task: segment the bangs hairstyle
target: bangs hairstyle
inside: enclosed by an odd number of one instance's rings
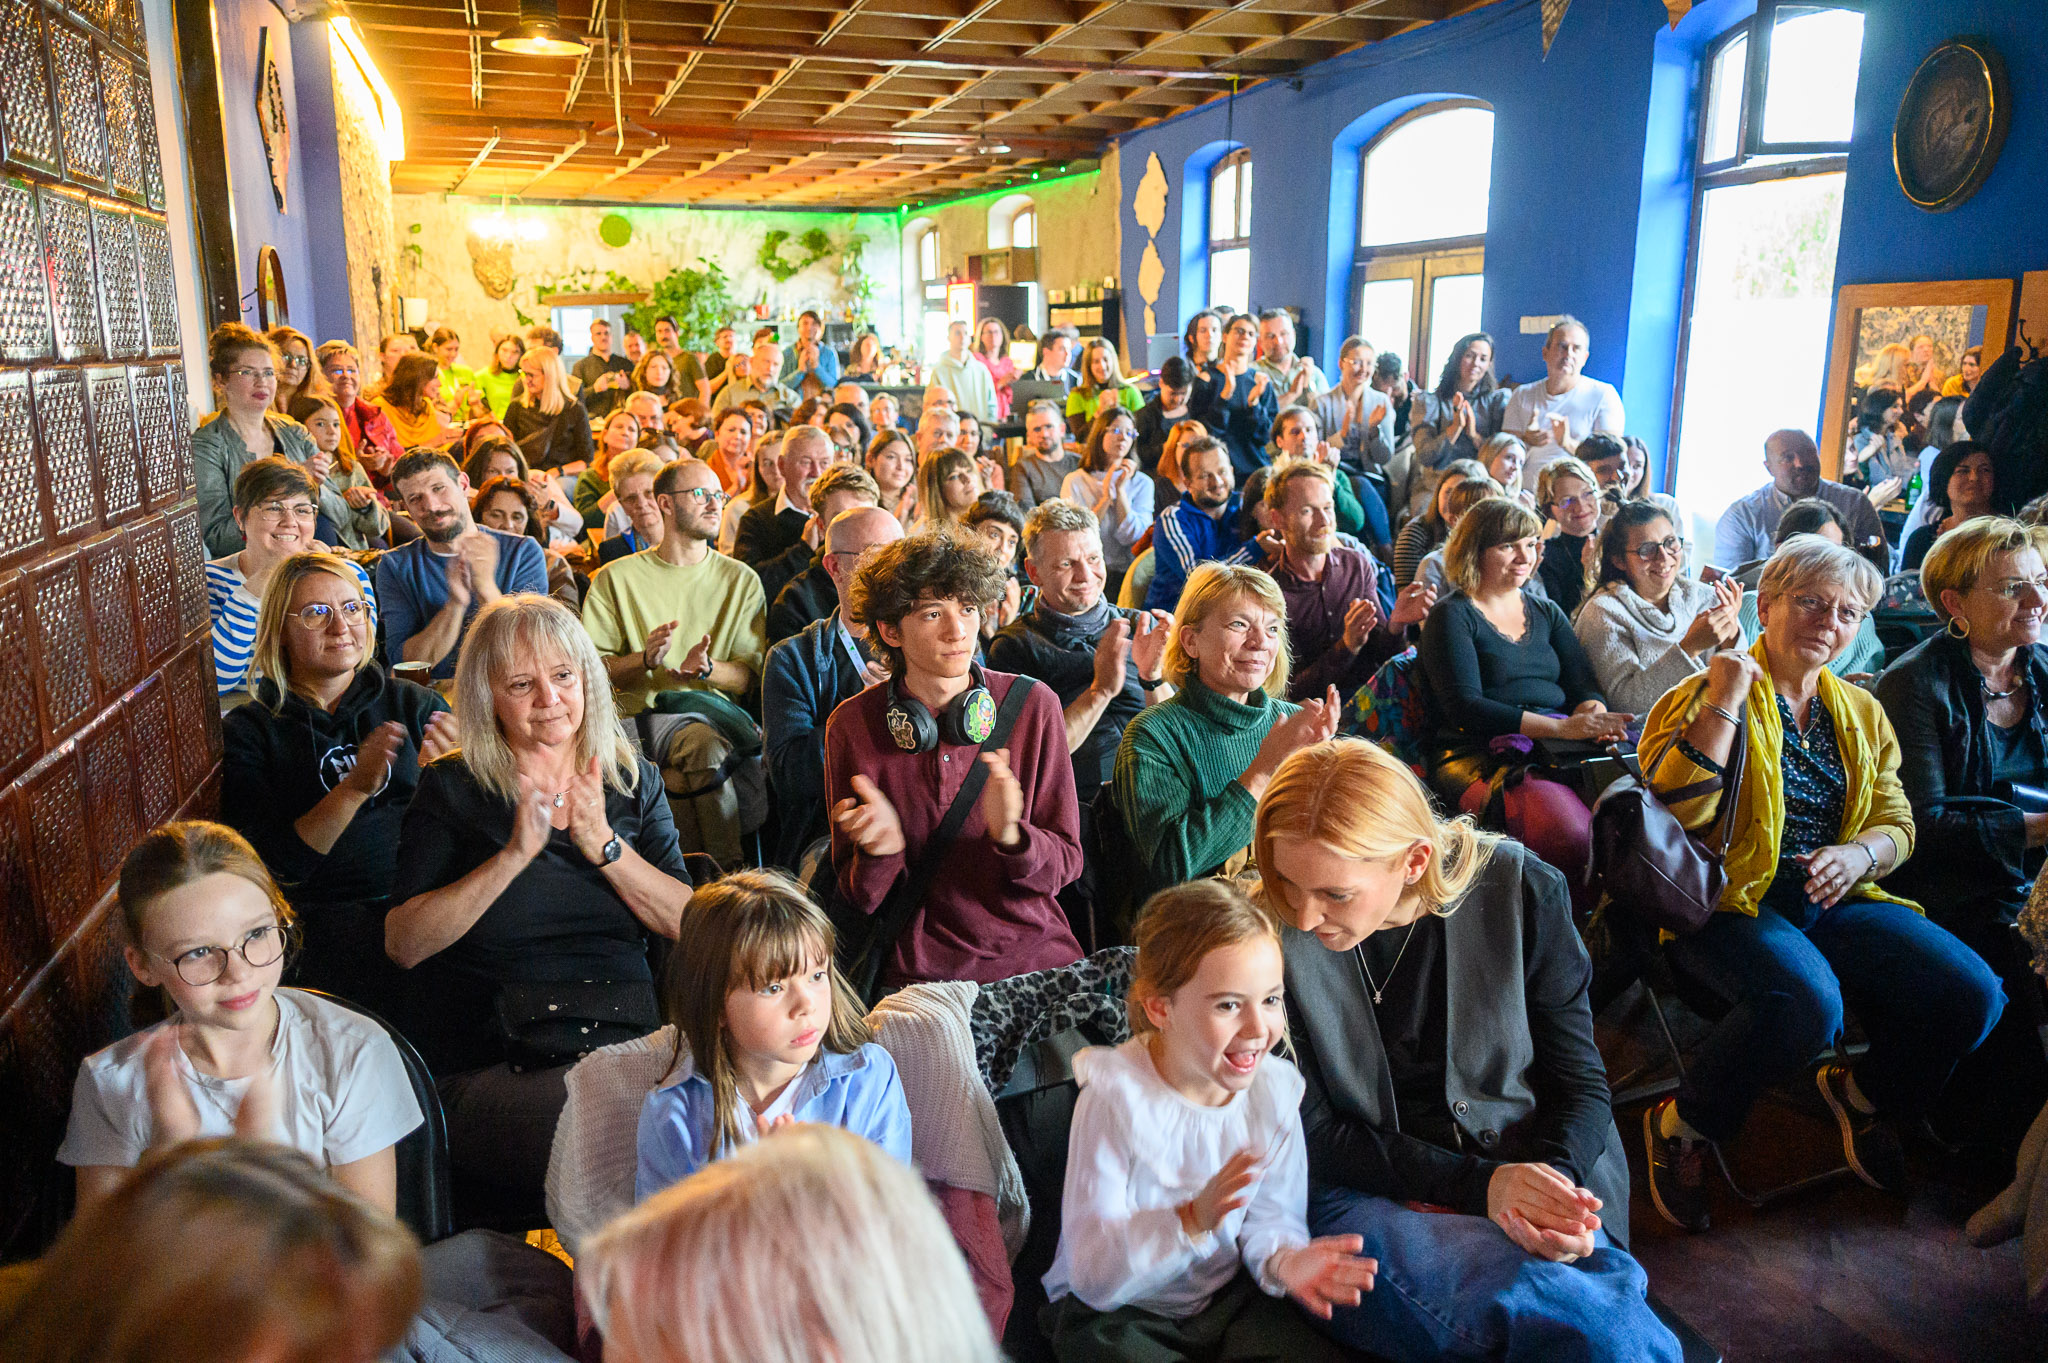
[[[1936,539],[1926,555],[1919,573],[1926,600],[1945,626],[1954,615],[1941,600],[1943,592],[1968,593],[1988,570],[1993,556],[2032,548],[2048,561],[2048,528],[2004,517],[1975,517]]]
[[[487,791],[507,803],[518,799],[518,777],[513,755],[498,724],[494,709],[493,685],[518,664],[545,651],[559,652],[580,675],[584,715],[574,740],[574,768],[582,771],[595,757],[607,788],[629,793],[635,790],[639,773],[634,751],[621,729],[609,676],[578,616],[553,599],[530,593],[503,594],[476,614],[460,651],[453,698],[461,744],[459,758]]]
[[[1648,525],[1660,519],[1670,523],[1669,513],[1657,504],[1643,499],[1624,503],[1598,532],[1599,562],[1589,589],[1595,590],[1613,583],[1627,583],[1629,579],[1622,559],[1626,557],[1629,533],[1632,529]]]
[[[876,626],[883,621],[895,628],[923,600],[951,600],[985,611],[1002,596],[1007,570],[975,537],[971,542],[958,531],[928,530],[874,548],[864,557],[851,584],[847,608],[852,619],[872,631],[870,642],[883,653],[894,676],[903,677],[905,663],[901,648],[888,643]]]
[[[344,582],[367,609],[360,618],[364,632],[363,647],[355,670],[359,673],[374,663],[374,626],[361,585],[349,562],[330,552],[294,554],[273,571],[260,605],[253,651],[254,672],[276,683],[275,694],[266,701],[273,714],[281,710],[286,692],[298,690],[292,683],[286,639],[293,597],[299,582],[322,573]]]
[[[943,489],[944,482],[954,474],[964,471],[974,475],[978,488],[980,484],[979,471],[973,456],[949,444],[919,463],[915,477],[919,505],[929,526],[935,528],[960,525],[963,512],[955,514],[947,504]]]
[[[832,1013],[821,1038],[824,1048],[847,1055],[873,1039],[860,1000],[835,965],[836,937],[830,920],[794,880],[774,870],[758,869],[737,872],[694,891],[663,977],[663,1011],[678,1031],[668,1073],[673,1076],[687,1053],[695,1069],[711,1086],[713,1097],[713,1147],[721,1153],[741,1146],[736,1060],[732,1054],[724,1017],[729,994],[741,990],[753,991],[802,973],[814,963],[822,962],[831,976]]]
[[[255,459],[244,465],[236,476],[233,488],[233,507],[245,518],[267,500],[295,495],[304,496],[318,507],[318,488],[309,472],[294,460],[272,455]]]
[[[1470,816],[1439,819],[1424,787],[1408,767],[1374,743],[1361,739],[1332,739],[1297,751],[1282,762],[1259,802],[1254,822],[1253,849],[1257,865],[1265,869],[1260,892],[1264,905],[1282,919],[1291,919],[1285,883],[1273,869],[1275,846],[1280,839],[1319,843],[1346,858],[1366,862],[1385,862],[1404,855],[1419,843],[1429,849],[1428,864],[1411,890],[1427,912],[1444,916],[1453,910],[1500,839],[1479,830]]]
[[[922,1178],[872,1143],[838,1127],[804,1123],[736,1151],[624,1213],[581,1247],[576,1277],[586,1305],[604,1338],[638,1360],[740,1360],[757,1363],[1002,1363],[966,1265]]]
[[[1246,896],[1234,883],[1220,877],[1179,884],[1155,893],[1143,905],[1132,932],[1136,955],[1125,1006],[1133,1036],[1145,1036],[1157,1030],[1144,1010],[1147,1000],[1168,997],[1195,977],[1204,958],[1213,951],[1262,937],[1280,945],[1280,919],[1267,907]]]
[[[1184,651],[1185,632],[1200,628],[1209,617],[1247,597],[1272,613],[1283,623],[1274,665],[1262,688],[1271,697],[1284,698],[1291,665],[1291,651],[1285,627],[1286,603],[1274,579],[1261,569],[1212,561],[1200,564],[1190,573],[1178,603],[1162,664],[1163,672],[1178,691],[1198,675],[1196,660]]]
[[[1542,528],[1541,519],[1517,500],[1504,496],[1487,496],[1471,507],[1452,530],[1444,548],[1444,571],[1454,586],[1469,594],[1477,590],[1480,583],[1480,564],[1483,553],[1492,547],[1538,536]]]
[[[1538,505],[1548,513],[1555,503],[1557,498],[1557,482],[1568,477],[1578,478],[1597,494],[1600,487],[1598,479],[1586,462],[1575,456],[1567,455],[1556,459],[1545,465],[1538,475],[1536,491]]]
[[[536,409],[546,415],[557,415],[570,400],[567,391],[567,377],[558,349],[546,346],[536,346],[524,352],[519,363],[522,376],[528,369],[529,363],[542,379],[542,389]],[[515,396],[514,401],[525,401],[522,378],[522,388]]]
[[[265,1142],[213,1138],[151,1150],[109,1196],[73,1220],[0,1316],[0,1355],[14,1363],[201,1363],[259,1357],[277,1363],[324,1363],[338,1358],[380,1358],[397,1345],[424,1298],[418,1242],[400,1222],[352,1195],[297,1150]]]
[[[414,351],[401,356],[388,377],[383,394],[384,401],[394,408],[411,416],[424,416],[429,402],[428,394],[438,382],[439,364],[430,354]]]
[[[1136,438],[1136,424],[1134,415],[1119,406],[1104,406],[1093,419],[1085,443],[1081,466],[1082,470],[1091,473],[1107,472],[1106,436],[1119,420],[1130,424],[1133,444]],[[1122,379],[1118,379],[1109,386],[1113,389]]]

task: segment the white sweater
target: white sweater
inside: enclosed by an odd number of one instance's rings
[[[1131,1305],[1170,1319],[1196,1315],[1244,1266],[1270,1295],[1284,1295],[1264,1271],[1273,1252],[1306,1244],[1307,1163],[1299,1109],[1305,1084],[1288,1061],[1269,1055],[1263,1060],[1250,1088],[1222,1107],[1198,1107],[1167,1085],[1157,1072],[1141,1037],[1118,1046],[1085,1050],[1074,1059],[1080,1094],[1072,1121],[1058,1252],[1043,1282],[1054,1302],[1071,1293],[1099,1312]],[[1174,1208],[1192,1198],[1234,1154],[1248,1147],[1262,1153],[1245,1206],[1227,1215],[1215,1231],[1190,1239]]]
[[[1679,644],[1698,613],[1714,604],[1712,586],[1682,576],[1675,581],[1664,609],[1653,606],[1624,583],[1611,583],[1582,603],[1575,625],[1576,635],[1588,656],[1610,710],[1643,716],[1668,689],[1705,667],[1703,660],[1682,650]]]

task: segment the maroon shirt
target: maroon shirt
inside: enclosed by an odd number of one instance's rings
[[[911,919],[884,972],[884,984],[964,980],[984,983],[1075,962],[1082,953],[1054,896],[1081,873],[1079,813],[1061,709],[1049,688],[1013,674],[983,671],[985,683],[999,706],[1013,684],[1034,687],[1009,737],[1010,766],[1025,795],[1021,847],[1007,853],[994,845],[978,800],[932,876],[925,903]],[[852,796],[851,775],[865,774],[894,806],[905,836],[905,852],[889,857],[868,857],[835,825],[831,854],[840,889],[864,913],[876,912],[939,825],[977,756],[975,746],[944,743],[928,754],[905,753],[893,743],[883,720],[890,688],[877,684],[838,705],[826,723],[825,772],[828,805]]]
[[[1286,624],[1293,665],[1288,686],[1289,700],[1320,699],[1333,684],[1345,698],[1371,678],[1374,669],[1406,645],[1405,630],[1398,633],[1387,627],[1384,612],[1357,655],[1343,650],[1344,617],[1354,600],[1377,597],[1378,566],[1368,553],[1337,544],[1326,557],[1322,575],[1312,583],[1277,565],[1270,569],[1286,604]]]

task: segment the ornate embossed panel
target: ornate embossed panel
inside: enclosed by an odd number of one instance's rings
[[[170,694],[170,707],[181,789],[197,786],[210,770],[218,753],[219,711],[210,651],[205,640],[190,644],[174,658],[164,673]]]
[[[138,265],[138,248],[129,212],[108,205],[94,204],[92,211],[94,240],[105,334],[105,355],[117,360],[146,358],[145,305]]]
[[[145,656],[151,666],[160,663],[180,642],[177,599],[174,591],[170,526],[159,515],[144,521],[129,532],[138,586],[138,602]]]
[[[74,369],[36,371],[32,384],[40,464],[54,537],[61,541],[95,530],[99,527],[99,501],[93,448],[86,419],[86,389],[84,372]]]
[[[103,696],[117,696],[133,685],[140,675],[142,663],[130,545],[126,537],[116,534],[87,546],[81,553],[84,590],[87,597],[92,643],[99,689]]]
[[[187,638],[210,633],[210,619],[203,566],[205,558],[196,503],[187,503],[167,514],[171,535],[171,548],[180,633]]]
[[[0,359],[21,361],[49,359],[53,344],[35,192],[26,182],[0,179]]]
[[[131,696],[125,706],[134,743],[139,813],[144,827],[153,827],[173,817],[180,803],[181,793],[177,777],[175,746],[172,737],[168,687],[160,673],[147,679]]]
[[[47,23],[51,68],[55,81],[60,139],[66,180],[100,189],[108,182],[108,158],[104,103],[101,92],[97,54],[90,36],[52,14]]]
[[[46,959],[49,946],[36,905],[32,866],[30,862],[25,828],[20,813],[18,793],[13,787],[0,787],[0,996],[11,996]]]
[[[130,73],[146,200],[149,207],[158,211],[165,211],[166,205],[153,100],[145,61],[132,68]]]
[[[121,524],[142,512],[143,488],[128,370],[120,367],[85,370],[90,403],[91,427],[99,477],[102,520],[109,526]]]
[[[45,17],[37,0],[0,0],[0,70],[6,74],[0,81],[0,155],[11,164],[56,173],[59,168],[57,131],[53,115],[48,53],[44,36]]]
[[[68,553],[37,564],[27,572],[36,652],[36,675],[47,744],[55,746],[92,713],[96,699],[88,629],[80,627],[88,620],[76,553]]]
[[[50,289],[56,356],[63,360],[97,359],[104,354],[95,277],[91,209],[83,196],[46,189],[39,191],[44,266]]]
[[[167,428],[175,490],[180,497],[191,491],[195,485],[192,464],[193,414],[188,403],[185,368],[181,362],[173,361],[165,366],[167,385],[167,399],[170,405],[169,424]]]
[[[61,754],[41,766],[22,785],[28,819],[30,853],[46,935],[53,944],[63,940],[75,928],[94,898],[95,881],[91,871],[90,838],[82,776],[75,752]]]
[[[159,511],[179,497],[179,473],[177,463],[177,434],[173,427],[174,414],[168,372],[159,366],[132,370],[134,409],[147,498],[150,509]]]
[[[0,687],[0,781],[13,780],[42,753],[42,732],[37,709],[35,686],[25,683],[35,675],[25,577],[13,573],[0,581],[0,674],[16,680],[12,684]]]
[[[102,49],[99,54],[102,88],[105,94],[106,128],[109,169],[109,188],[121,197],[138,202],[146,202],[146,185],[142,164],[142,149],[137,124],[136,91],[125,59],[109,49]]]
[[[95,885],[114,878],[127,852],[141,832],[137,825],[135,779],[127,726],[120,708],[109,709],[77,740],[92,827],[93,877]]]
[[[14,563],[45,542],[46,532],[36,467],[35,444],[29,398],[29,379],[26,371],[0,372],[0,565]]]
[[[154,355],[177,354],[180,343],[175,272],[168,229],[162,221],[151,216],[136,214],[133,219],[149,352]]]

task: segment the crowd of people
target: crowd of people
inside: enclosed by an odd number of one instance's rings
[[[148,832],[119,877],[123,953],[161,1019],[84,1062],[60,1161],[77,1169],[79,1218],[0,1322],[8,1358],[109,1357],[142,1308],[105,1293],[61,1344],[50,1314],[85,1302],[92,1257],[137,1237],[216,1276],[221,1235],[268,1247],[269,1288],[219,1282],[212,1297],[252,1339],[315,1331],[368,1360],[454,1291],[396,1226],[397,1147],[423,1120],[385,1018],[432,1073],[459,1201],[478,1224],[538,1225],[575,1066],[600,1048],[656,1038],[660,1080],[637,1091],[629,1210],[578,1255],[586,1315],[617,1358],[993,1359],[1010,1300],[1007,1265],[913,1174],[946,1116],[877,1037],[886,1002],[1118,971],[1117,1043],[1082,1051],[1039,1329],[1060,1359],[1679,1359],[1628,1248],[1628,1142],[1643,1152],[1654,1211],[1689,1232],[1709,1229],[1712,1156],[1772,1085],[1816,1085],[1860,1179],[1899,1192],[1910,1150],[2017,1137],[2048,1092],[2048,1065],[2009,1001],[2040,983],[2012,936],[2048,845],[2048,530],[2014,518],[1947,398],[1929,402],[1928,511],[1903,537],[1878,517],[1900,488],[1823,481],[1812,437],[1783,429],[1760,450],[1766,480],[1695,546],[1574,318],[1549,332],[1540,379],[1499,382],[1490,336],[1461,338],[1432,387],[1360,336],[1343,342],[1334,384],[1296,345],[1291,315],[1202,312],[1142,392],[1107,342],[1049,329],[1020,374],[1000,322],[954,323],[912,423],[875,383],[872,337],[837,355],[808,313],[791,348],[724,328],[703,356],[663,317],[650,340],[598,320],[573,367],[549,327],[494,339],[488,367],[466,369],[453,332],[385,337],[376,353],[228,323],[210,341],[215,406],[193,442],[225,739],[220,818]],[[1592,848],[1600,772],[1640,745],[1642,779],[1686,830],[1726,829],[1726,887],[1703,927],[1661,937],[1604,894]],[[1708,1027],[1677,1088],[1624,1141],[1595,1042],[1592,940],[1659,955]],[[1900,558],[1937,629],[1890,661],[1872,623]],[[1849,1014],[1869,1043],[1853,1061],[1838,1043]]]

